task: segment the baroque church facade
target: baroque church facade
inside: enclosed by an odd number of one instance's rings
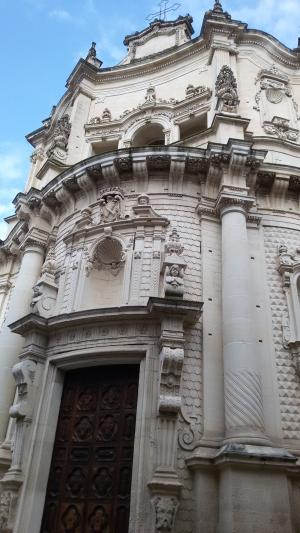
[[[118,66],[103,68],[93,43],[86,58],[79,61],[67,81],[67,90],[40,128],[26,136],[34,149],[27,187],[14,198],[15,214],[7,219],[10,233],[0,246],[0,476],[0,533],[300,533],[300,162],[300,48],[289,49],[273,37],[232,19],[218,0],[204,16],[200,35],[195,37],[190,15],[172,21],[154,20],[147,28],[124,39],[128,54]]]

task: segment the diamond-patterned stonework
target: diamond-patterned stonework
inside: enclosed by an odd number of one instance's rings
[[[290,250],[294,250],[299,247],[300,239],[299,231],[275,227],[277,228],[265,228],[264,232],[265,236],[265,253],[271,308],[273,328],[273,338],[276,354],[276,362],[278,374],[278,384],[280,400],[283,436],[287,439],[300,439],[300,381],[296,374],[289,351],[283,348],[282,327],[282,317],[283,313],[287,313],[287,304],[285,295],[282,286],[282,279],[277,269],[278,247],[280,243],[285,242]]]

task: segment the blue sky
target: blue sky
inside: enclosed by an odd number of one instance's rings
[[[56,104],[65,89],[65,81],[79,58],[86,55],[91,42],[96,40],[98,55],[106,66],[115,65],[125,54],[126,50],[123,44],[124,36],[145,27],[147,23],[145,19],[148,14],[157,11],[157,2],[150,0],[105,1],[101,0],[0,0],[0,18],[1,22],[0,47],[2,82],[0,86],[0,237],[4,238],[6,225],[1,219],[13,212],[11,201],[17,192],[24,189],[29,166],[29,156],[32,150],[23,136],[41,126],[41,121],[49,115],[52,105]],[[230,12],[233,17],[248,23],[249,27],[267,31],[292,48],[296,47],[300,28],[300,0],[254,0],[246,2],[241,0],[223,0],[223,8]],[[195,36],[199,33],[204,12],[213,6],[213,0],[181,0],[181,7],[172,18],[189,13],[194,17]]]

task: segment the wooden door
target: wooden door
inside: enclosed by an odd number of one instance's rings
[[[101,367],[77,370],[67,373],[63,393],[47,490],[41,533],[128,533],[132,463],[134,439],[139,367],[131,365],[118,366]]]

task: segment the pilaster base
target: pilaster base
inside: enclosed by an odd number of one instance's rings
[[[241,533],[287,533],[294,533],[295,517],[290,477],[300,479],[300,465],[297,465],[297,458],[287,451],[281,448],[235,444],[227,444],[217,451],[210,449],[198,449],[196,453],[187,459],[187,464],[194,473],[194,481],[196,516],[195,533]]]

